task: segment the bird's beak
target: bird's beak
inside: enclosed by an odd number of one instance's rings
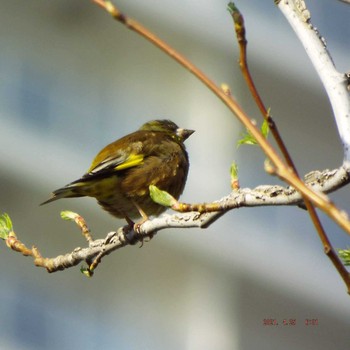
[[[196,131],[194,130],[178,128],[176,131],[177,136],[184,140],[185,140]]]

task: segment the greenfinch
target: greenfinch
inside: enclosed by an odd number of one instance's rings
[[[103,148],[96,156],[87,172],[80,178],[53,192],[50,198],[41,205],[63,198],[84,197],[82,196],[95,197],[102,208],[117,218],[124,218],[130,223],[132,219],[141,217],[145,219],[153,215],[157,216],[166,210],[167,208],[154,202],[150,197],[149,186],[154,185],[170,194],[177,199],[183,192],[189,169],[189,161],[184,142],[194,131],[180,128],[173,122],[169,120],[153,120],[142,125],[140,129],[119,139]]]

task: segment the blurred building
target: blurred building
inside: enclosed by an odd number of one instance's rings
[[[330,349],[335,343],[340,350],[349,344],[350,300],[342,281],[326,257],[306,212],[293,208],[257,208],[232,211],[206,230],[169,230],[162,232],[140,249],[136,246],[125,248],[105,258],[92,280],[85,278],[77,268],[50,275],[32,265],[32,261],[10,251],[3,245],[0,249],[0,349],[189,349],[243,350],[258,349]],[[55,189],[77,178],[85,172],[93,156],[106,144],[135,129],[148,120],[161,117],[172,119],[181,126],[197,130],[187,142],[191,163],[190,175],[183,200],[189,202],[213,201],[230,192],[228,168],[233,160],[238,162],[241,186],[248,187],[279,182],[263,172],[264,157],[258,148],[235,147],[242,129],[223,104],[191,75],[157,49],[120,25],[89,1],[27,1],[14,0],[1,3],[0,20],[0,116],[1,126],[0,149],[0,212],[9,212],[19,236],[27,245],[36,244],[44,256],[57,256],[85,244],[77,227],[58,218],[63,209],[76,211],[84,216],[97,238],[123,224],[104,213],[92,199],[63,200],[43,207],[37,206]],[[312,170],[338,167],[342,161],[342,151],[327,98],[300,44],[272,2],[236,1],[245,16],[249,43],[250,67],[264,99],[271,110],[301,173]],[[197,1],[121,1],[117,3],[124,12],[137,19],[193,61],[217,83],[226,82],[252,118],[259,120],[260,116],[250,97],[237,66],[238,55],[230,17],[226,9],[226,2],[210,0],[204,4]],[[335,61],[341,70],[348,70],[350,6],[328,0],[311,3],[313,21],[327,39]],[[321,218],[336,248],[346,247],[349,237],[325,218]],[[344,209],[349,208],[349,189],[344,189],[333,197]],[[267,326],[265,320],[277,320],[279,326]]]

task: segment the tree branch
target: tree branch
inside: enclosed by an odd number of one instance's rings
[[[46,268],[48,272],[55,272],[76,266],[82,262],[86,262],[87,267],[82,270],[86,275],[91,276],[103,257],[120,248],[130,245],[134,245],[139,242],[143,243],[146,238],[151,238],[163,229],[176,228],[207,228],[229,210],[245,207],[267,206],[298,205],[303,203],[301,194],[293,188],[274,185],[265,185],[251,189],[247,188],[237,189],[228,195],[215,202],[218,206],[218,210],[213,212],[201,212],[196,211],[183,213],[177,213],[170,215],[166,214],[145,222],[135,231],[133,227],[127,226],[120,227],[117,231],[108,233],[104,239],[98,239],[94,240],[83,218],[76,214],[62,212],[62,217],[74,221],[80,228],[88,244],[85,248],[77,247],[72,252],[52,258],[44,258],[36,247],[28,248],[17,237],[10,223],[6,224],[7,230],[0,228],[0,237],[5,239],[7,246],[13,250],[34,258],[35,265]],[[304,176],[307,185],[317,191],[328,193],[336,190],[350,182],[350,174],[342,167],[338,169],[321,171],[314,171]]]
[[[344,155],[344,161],[347,167],[350,167],[350,94],[348,89],[349,83],[347,75],[336,70],[334,63],[327,49],[325,40],[314,26],[310,22],[310,13],[307,8],[304,1],[290,1],[280,0],[277,4],[279,8],[288,21],[303,45],[316,71],[320,78],[329,98],[333,111],[339,134],[343,145]]]

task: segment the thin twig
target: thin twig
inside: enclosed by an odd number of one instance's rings
[[[252,95],[263,117],[267,121],[270,130],[273,136],[287,163],[294,171],[297,175],[297,170],[281,136],[279,132],[276,124],[265,105],[257,89],[249,69],[247,57],[247,46],[248,42],[246,38],[246,32],[244,23],[244,19],[242,15],[234,3],[230,2],[228,8],[234,21],[234,27],[236,32],[237,40],[239,45],[240,51],[239,65],[242,71],[243,76]]]

